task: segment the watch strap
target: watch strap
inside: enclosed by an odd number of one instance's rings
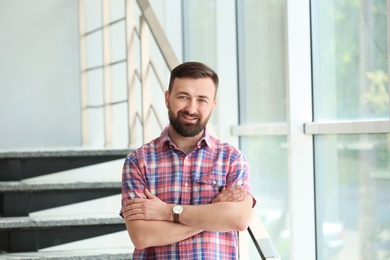
[[[175,224],[176,223],[180,223],[179,218],[179,214],[174,213],[173,216]]]

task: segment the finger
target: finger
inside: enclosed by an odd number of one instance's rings
[[[242,194],[246,193],[246,192],[245,188],[241,186],[239,186],[235,187],[230,188],[230,190],[229,191],[234,194]]]
[[[143,204],[139,203],[135,203],[137,204],[127,204],[122,208],[126,211],[134,210],[134,209],[143,207]]]
[[[245,190],[245,188],[241,186],[234,186],[236,187],[231,187],[230,189],[235,192],[240,192]]]
[[[144,209],[144,207],[136,207],[130,206],[132,207],[125,207],[123,210],[123,214],[125,218],[130,216],[137,215],[143,215],[145,214]]]
[[[228,201],[232,202],[235,201],[239,201],[243,200],[246,194],[246,189],[241,186],[236,186],[234,187],[230,187],[226,189],[223,189],[219,195],[215,198],[214,202]]]
[[[232,201],[241,201],[245,198],[245,194],[241,193],[237,194],[236,194],[232,197]]]
[[[145,219],[143,214],[131,214],[133,215],[128,215],[126,216],[125,214],[125,218],[128,220],[143,220]]]
[[[133,198],[135,199],[131,199],[126,202],[126,205],[129,205],[141,203],[146,199],[140,198]]]
[[[145,192],[145,194],[148,199],[151,199],[155,197],[146,187]]]
[[[246,193],[246,190],[242,188],[236,188],[238,189],[233,189],[235,190],[231,192],[235,195],[241,195]]]

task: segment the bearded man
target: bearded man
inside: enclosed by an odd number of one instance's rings
[[[217,103],[216,98],[219,81],[217,73],[205,64],[198,62],[186,62],[172,70],[168,89],[165,94],[165,100],[170,122],[159,137],[133,151],[127,156],[123,167],[122,180],[122,206],[120,214],[124,219],[131,240],[135,247],[133,259],[208,259],[212,260],[225,259],[238,259],[238,231],[247,230],[252,208],[256,202],[251,193],[248,162],[239,149],[210,135],[206,128],[210,116]]]

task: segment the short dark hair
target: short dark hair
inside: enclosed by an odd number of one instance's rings
[[[175,78],[196,78],[194,79],[201,78],[211,78],[214,84],[216,92],[217,92],[218,87],[219,83],[219,79],[217,73],[212,69],[208,66],[200,62],[186,62],[179,65],[172,70],[171,73],[169,85],[168,92],[171,93],[173,85]]]

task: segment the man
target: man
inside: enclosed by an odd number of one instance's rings
[[[122,182],[122,205],[121,214],[124,218],[129,235],[135,247],[133,259],[238,259],[238,231],[245,230],[248,226],[252,208],[255,202],[250,193],[249,172],[247,161],[238,149],[211,136],[206,129],[206,125],[217,102],[216,95],[219,82],[218,75],[206,65],[198,62],[186,62],[176,67],[171,73],[169,88],[165,95],[165,101],[168,111],[170,124],[165,128],[159,137],[144,145],[127,156],[123,169]]]

